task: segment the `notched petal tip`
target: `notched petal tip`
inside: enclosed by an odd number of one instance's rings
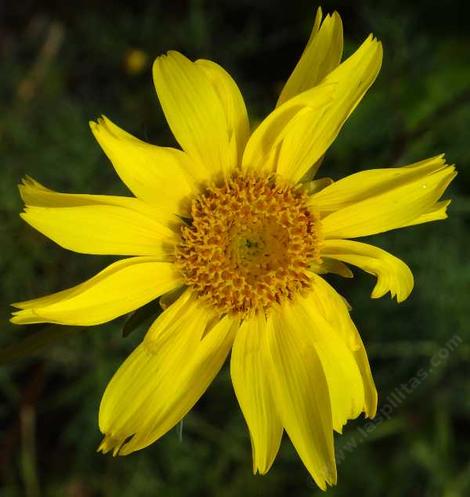
[[[29,175],[25,175],[21,180],[21,181],[18,185],[18,186],[20,189],[26,187],[42,187],[42,185],[41,185],[30,176]]]
[[[392,298],[396,298],[398,303],[404,301],[410,294],[414,285],[414,280],[412,272],[405,262],[385,251],[377,247],[363,243],[350,240],[326,240],[323,244],[323,256],[338,260],[358,267],[371,274],[376,276],[377,282],[372,291],[371,298],[379,298],[390,292]]]
[[[173,60],[173,61],[182,60],[186,61],[191,62],[187,57],[180,52],[175,50],[169,50],[165,53],[163,53],[156,57],[152,66],[152,70],[154,71],[160,67],[161,67],[162,63],[166,63]]]
[[[49,194],[50,190],[29,176],[24,176],[18,186],[19,192],[22,199],[25,205],[36,205],[37,199],[45,194]]]
[[[95,119],[97,120],[91,120],[89,121],[89,125],[93,133],[101,131],[101,129],[106,127],[107,129],[107,123],[111,122],[104,115],[100,115],[100,116]]]
[[[89,122],[90,127],[93,129],[105,128],[107,132],[114,134],[118,134],[117,131],[119,131],[124,134],[126,133],[118,127],[114,122],[105,115],[101,114],[95,121],[91,120]]]
[[[337,473],[336,466],[333,467],[329,466],[325,467],[323,473],[324,481],[320,481],[318,478],[313,480],[316,485],[323,491],[326,492],[329,487],[334,487],[337,483]]]
[[[19,303],[11,304],[11,305],[20,309],[21,310],[13,311],[11,316],[9,320],[11,324],[19,325],[23,325],[36,324],[42,321],[41,317],[31,309],[23,309],[20,307],[22,304],[21,302]]]
[[[134,434],[124,439],[120,438],[113,437],[112,435],[105,434],[105,435],[101,443],[97,449],[97,452],[100,452],[104,454],[111,452],[113,457],[119,456],[126,455],[131,452],[124,453],[123,449],[131,440],[134,436]]]
[[[109,131],[106,126],[106,124],[102,116],[99,117],[97,117],[95,121],[91,120],[88,123],[91,131],[96,140],[100,143],[100,139],[102,139],[104,133],[109,132]]]
[[[370,297],[374,299],[380,298],[389,293],[392,300],[395,298],[398,304],[406,300],[410,295],[414,287],[414,277],[412,272],[408,266],[403,263],[401,270],[401,275],[400,279],[396,284],[400,286],[389,286],[379,278],[371,293]]]
[[[17,315],[22,311],[14,311],[11,316],[9,320],[10,323],[15,324],[22,324],[20,317]],[[10,304],[13,306],[15,306],[15,304]]]
[[[115,124],[108,118],[102,114],[94,120],[90,120],[89,123],[90,128],[95,137],[98,139],[98,134],[105,132],[114,135],[112,128]]]
[[[369,50],[372,52],[374,49],[375,53],[374,56],[380,59],[380,63],[381,64],[383,56],[383,46],[382,41],[377,38],[373,33],[370,33],[363,43],[360,48],[363,48]]]
[[[166,54],[166,56],[171,58],[171,57],[184,59],[189,60],[189,59],[180,52],[176,50],[168,50]]]
[[[110,443],[110,438],[107,436],[105,436],[100,444],[97,449],[97,452],[101,452],[101,453],[105,454],[111,451],[114,444]]]

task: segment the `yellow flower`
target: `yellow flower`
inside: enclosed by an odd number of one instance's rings
[[[148,446],[177,424],[203,394],[231,351],[231,378],[251,436],[254,472],[266,473],[274,461],[284,429],[311,475],[322,490],[337,482],[332,431],[341,432],[344,424],[362,412],[370,418],[376,414],[377,396],[364,347],[343,298],[319,275],[329,272],[352,277],[348,264],[362,269],[378,278],[371,297],[378,298],[389,292],[400,302],[407,298],[414,284],[409,266],[384,250],[351,239],[444,218],[448,202],[439,200],[456,172],[439,156],[403,167],[363,171],[335,182],[325,178],[313,180],[323,156],[379,72],[382,59],[382,45],[370,35],[352,56],[342,62],[342,23],[337,13],[323,17],[319,8],[310,38],[298,63],[282,91],[276,107],[251,134],[244,101],[234,81],[219,65],[205,59],[192,62],[176,51],[158,58],[153,66],[156,91],[170,127],[182,150],[150,145],[130,135],[104,117],[90,127],[118,174],[136,197],[56,193],[27,178],[19,188],[26,205],[22,219],[63,247],[81,253],[132,256],[114,263],[86,282],[46,297],[19,303],[12,321],[19,324],[46,322],[71,325],[96,325],[118,317],[162,296],[165,311],[156,319],[143,340],[110,381],[100,406],[99,425],[105,436],[100,450],[124,455]]]

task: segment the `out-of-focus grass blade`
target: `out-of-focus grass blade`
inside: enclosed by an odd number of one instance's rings
[[[178,423],[177,428],[177,435],[179,442],[182,442],[183,438],[183,432],[184,422],[184,418]]]
[[[158,299],[154,300],[130,314],[123,327],[122,332],[122,337],[127,337],[133,332],[142,324],[151,318],[156,318],[161,311],[159,306]]]
[[[2,365],[23,359],[33,355],[45,347],[63,339],[83,329],[82,328],[76,327],[47,326],[35,332],[30,333],[19,341],[9,345],[0,350],[0,365]]]

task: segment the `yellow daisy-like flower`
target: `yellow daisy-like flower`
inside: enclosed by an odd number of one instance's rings
[[[323,17],[319,8],[310,38],[298,63],[282,91],[275,108],[251,134],[246,108],[236,83],[219,65],[205,59],[192,62],[176,51],[155,60],[154,82],[166,119],[182,150],[151,145],[135,138],[104,117],[90,124],[94,135],[134,197],[56,193],[27,178],[20,188],[26,207],[22,219],[63,247],[80,253],[131,256],[114,263],[86,282],[49,296],[15,304],[14,324],[49,322],[70,325],[96,325],[126,314],[162,295],[164,312],[156,319],[143,340],[114,375],[102,398],[98,424],[105,437],[99,449],[125,455],[150,445],[178,423],[195,404],[220,369],[231,349],[231,375],[235,392],[250,431],[254,472],[266,473],[274,461],[284,429],[316,483],[323,489],[337,482],[332,431],[341,432],[344,423],[364,412],[369,418],[376,414],[377,396],[364,346],[343,298],[320,276],[327,272],[353,276],[348,265],[356,266],[377,277],[373,299],[390,292],[400,302],[407,298],[413,287],[413,275],[406,264],[382,249],[351,239],[445,218],[448,201],[438,200],[456,174],[440,155],[405,167],[363,171],[338,181],[313,178],[326,151],[379,72],[383,46],[370,35],[354,54],[341,63],[343,39],[341,19],[337,13]]]

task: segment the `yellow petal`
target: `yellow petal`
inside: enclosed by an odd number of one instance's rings
[[[370,367],[366,351],[359,333],[356,328],[357,340],[359,344],[359,348],[353,351],[354,356],[362,376],[365,397],[364,408],[365,415],[369,418],[374,418],[376,414],[377,410],[378,395],[373,378]]]
[[[303,183],[303,189],[307,194],[312,195],[322,190],[333,183],[334,181],[330,178],[324,177],[326,178],[321,178],[310,181]]]
[[[152,205],[157,206],[167,212],[182,214],[187,213],[189,208],[188,198],[195,192],[194,179],[190,174],[194,174],[191,162],[184,152],[172,148],[160,147],[149,144],[134,137],[117,126],[104,116],[96,122],[90,122],[91,129],[98,142],[112,163],[119,176],[132,192],[137,197]]]
[[[71,207],[46,207],[26,206],[25,212],[20,215],[26,222],[64,248],[86,254],[131,255],[152,255],[162,260],[168,260],[171,256],[176,238],[174,231],[150,217],[130,208],[117,205],[108,205],[95,203],[90,205],[79,205]]]
[[[318,211],[325,215],[344,208],[366,199],[380,195],[444,169],[446,165],[444,155],[439,155],[410,165],[401,167],[366,170],[348,176],[327,186],[319,191],[313,193],[311,197],[311,204]]]
[[[318,274],[323,274],[332,273],[347,278],[352,278],[353,274],[347,265],[339,261],[334,260],[330,259],[322,259],[321,263],[317,264],[317,263],[311,264],[311,270]]]
[[[333,258],[359,267],[365,271],[377,277],[377,282],[371,294],[371,298],[378,298],[390,292],[392,298],[396,296],[398,302],[404,301],[410,294],[413,288],[414,284],[413,274],[407,265],[401,260],[387,252],[377,247],[367,244],[349,240],[325,240],[322,245],[321,251],[322,257]]]
[[[242,160],[242,169],[247,170],[253,170],[267,172],[274,172],[277,166],[278,155],[284,141],[289,134],[296,133],[297,122],[303,122],[306,116],[317,115],[322,116],[331,103],[335,88],[333,83],[325,83],[312,88],[290,99],[270,113],[260,124],[250,137],[245,149]],[[309,150],[314,144],[308,143]]]
[[[315,299],[319,314],[324,318],[341,337],[343,341],[349,348],[352,352],[356,361],[362,377],[364,392],[364,401],[363,410],[367,417],[374,417],[377,409],[377,393],[364,346],[359,333],[349,314],[349,310],[346,300],[330,285],[322,278],[311,273],[312,282],[311,297]]]
[[[28,301],[13,304],[13,306],[22,309],[14,314],[10,322],[17,324],[26,324],[46,322],[69,325],[88,326],[103,323],[134,310],[153,300],[164,293],[172,290],[182,283],[172,264],[158,261],[150,257],[136,257],[115,262],[92,278],[72,288],[44,297]]]
[[[357,339],[357,331],[355,326],[350,317],[347,303],[343,297],[337,293],[335,289],[328,284],[325,279],[311,272],[310,277],[312,281],[312,286],[310,291],[311,299],[315,301],[315,305],[322,316],[335,330],[335,331],[341,338],[346,345],[352,350],[358,349],[360,343]]]
[[[280,95],[277,105],[281,104],[300,93],[311,88],[316,85],[329,73],[338,65],[341,59],[343,47],[343,34],[342,23],[339,13],[335,12],[331,15],[327,15],[321,23],[322,15],[320,6],[317,11],[315,22],[310,37],[302,55],[295,68],[285,85]]]
[[[439,167],[432,172],[413,175],[408,179],[393,185],[385,191],[371,189],[371,194],[365,193],[363,198],[355,201],[333,212],[322,219],[322,231],[325,238],[351,238],[371,235],[406,226],[432,210],[456,174],[454,166]],[[312,197],[312,205],[315,209],[319,204],[318,196],[327,194],[327,190],[336,186],[333,184]],[[360,191],[363,186],[358,186]],[[414,172],[413,168],[408,169]]]
[[[267,357],[266,322],[264,315],[259,315],[245,320],[238,331],[234,343],[231,358],[231,376],[235,392],[249,429],[251,439],[253,455],[253,471],[264,475],[271,466],[279,449],[283,430],[277,412],[277,408],[272,396],[271,385],[271,373]]]
[[[168,55],[157,58],[154,64],[154,81],[159,100],[168,123],[176,139],[189,156],[197,163],[199,169],[198,176],[209,178],[213,175],[228,175],[236,165],[236,147],[230,144],[230,131],[228,127],[226,110],[224,104],[205,69],[200,64],[194,63],[178,52],[170,51]]]
[[[451,202],[451,200],[446,200],[444,201],[439,201],[433,206],[425,212],[414,219],[405,225],[405,227],[411,226],[434,221],[447,219],[447,209]]]
[[[355,53],[326,76],[321,85],[333,85],[334,89],[331,102],[322,113],[308,108],[297,114],[286,126],[285,136],[279,150],[277,169],[278,174],[293,182],[297,182],[310,171],[314,164],[319,164],[320,159],[334,140],[345,122],[376,78],[382,62],[382,45],[370,35]]]
[[[221,367],[231,347],[238,322],[226,316],[211,328],[209,324],[213,316],[187,291],[160,316],[152,326],[144,340],[127,359],[112,378],[105,392],[100,406],[99,421],[100,430],[106,435],[100,449],[105,452],[113,450],[114,454],[125,455],[145,447],[154,442],[179,422],[193,406],[204,392]]]
[[[273,392],[282,423],[301,459],[319,487],[325,491],[327,484],[333,485],[336,481],[336,472],[333,439],[332,415],[328,387],[324,372],[316,350],[306,336],[306,329],[300,327],[293,314],[283,309],[268,316],[267,334],[269,355],[271,362]]]
[[[137,198],[131,197],[108,195],[74,194],[57,192],[47,188],[32,178],[28,176],[24,178],[19,186],[20,193],[23,200],[27,206],[60,208],[58,207],[72,207],[102,205],[122,207],[142,214],[165,225],[173,225],[178,221],[178,217],[164,212],[154,205],[151,205]]]
[[[365,403],[364,396],[364,387],[360,371],[352,351],[343,340],[341,333],[335,325],[338,320],[335,315],[334,320],[326,320],[323,314],[325,308],[323,300],[328,300],[333,303],[329,292],[324,292],[314,283],[317,291],[311,292],[306,296],[298,299],[292,309],[292,317],[296,322],[296,326],[303,330],[306,339],[310,340],[316,351],[323,368],[327,383],[330,397],[333,424],[333,428],[340,433],[347,420],[356,418],[362,412]],[[335,306],[336,314],[345,314],[344,320],[349,318],[348,312],[343,303]]]
[[[235,163],[239,165],[249,134],[249,123],[247,111],[243,97],[237,85],[230,75],[219,65],[209,60],[201,59],[196,61],[197,65],[202,68],[211,82],[223,106],[225,113],[227,127],[229,135],[229,141],[231,146],[235,147],[236,151]]]

